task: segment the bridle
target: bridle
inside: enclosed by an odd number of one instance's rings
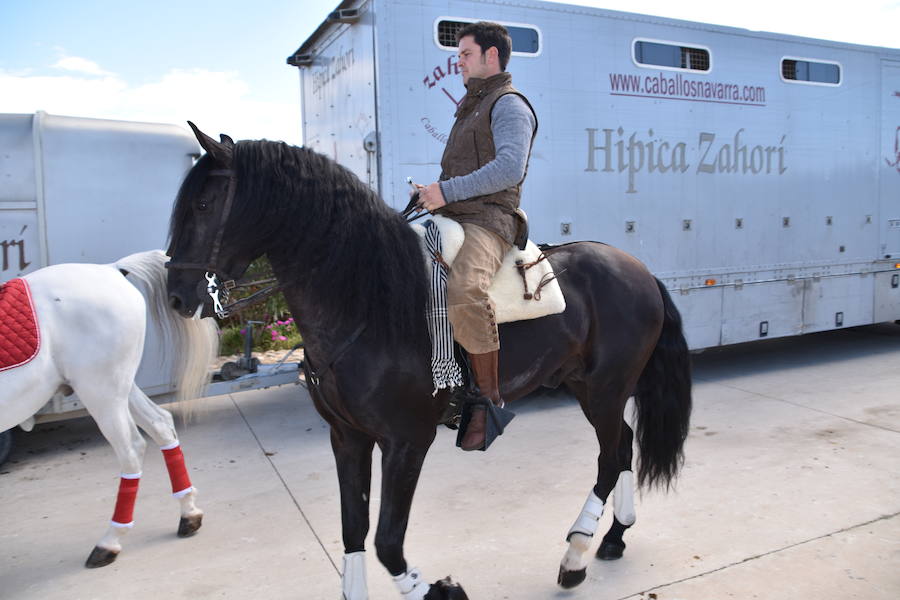
[[[214,310],[218,318],[223,319],[251,305],[261,301],[282,289],[282,285],[269,286],[247,297],[226,305],[232,289],[246,286],[237,283],[234,278],[228,277],[219,269],[218,264],[226,224],[231,212],[237,185],[237,175],[232,169],[215,169],[208,172],[207,177],[227,177],[228,181],[224,205],[208,260],[204,262],[178,262],[171,260],[165,263],[165,269],[203,270],[206,281],[206,291],[212,300]],[[180,241],[180,233],[177,238],[173,238],[167,254],[172,257]],[[223,274],[224,281],[220,280],[219,273]],[[274,277],[263,282],[275,281]]]

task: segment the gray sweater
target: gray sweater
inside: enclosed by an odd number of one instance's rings
[[[498,192],[516,185],[523,179],[525,172],[535,126],[534,116],[525,102],[517,94],[506,94],[495,103],[491,113],[491,128],[495,145],[495,159],[469,174],[440,182],[440,187],[445,199],[448,203]]]

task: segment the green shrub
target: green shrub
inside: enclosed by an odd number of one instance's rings
[[[264,301],[246,308],[239,313],[219,321],[221,333],[220,344],[220,355],[230,355],[244,352],[244,332],[247,321],[263,322],[263,325],[253,324],[253,351],[259,352],[288,349],[300,342],[301,338],[282,293],[278,292],[269,297]],[[245,281],[261,281],[271,276],[271,269],[267,259],[263,257],[253,262],[243,277]],[[229,303],[246,297],[275,283],[269,282],[232,291]]]
[[[220,355],[230,355],[242,352],[244,345],[244,340],[239,327],[233,325],[220,329]]]

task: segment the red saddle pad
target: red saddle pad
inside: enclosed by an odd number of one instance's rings
[[[31,295],[27,282],[23,279],[17,277],[0,286],[0,371],[10,369],[27,363],[37,355],[40,345],[40,335]]]

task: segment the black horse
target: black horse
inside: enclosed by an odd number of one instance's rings
[[[208,298],[204,273],[215,274],[220,282],[240,277],[254,258],[267,255],[305,342],[310,393],[317,410],[329,424],[339,480],[345,553],[343,585],[347,600],[365,597],[364,541],[368,532],[372,449],[377,442],[382,452],[382,498],[375,543],[378,558],[394,578],[404,598],[466,598],[462,589],[443,580],[430,585],[406,565],[403,546],[412,500],[423,462],[450,397],[444,392],[432,397],[430,345],[425,318],[427,276],[418,237],[401,217],[347,169],[308,149],[263,140],[234,143],[226,135],[216,142],[191,125],[206,153],[191,169],[181,187],[172,212],[168,289],[172,306],[185,316],[192,316]],[[500,371],[502,395],[508,403],[544,385],[566,384],[577,398],[600,443],[597,480],[568,535],[569,547],[562,561],[558,583],[568,588],[584,581],[587,552],[605,501],[614,492],[614,524],[599,546],[598,558],[610,559],[622,556],[624,530],[634,522],[632,462],[633,430],[622,420],[627,398],[635,396],[639,456],[638,485],[668,487],[681,465],[691,409],[691,381],[689,357],[678,312],[664,286],[630,255],[601,243],[581,242],[555,247],[549,254],[568,304],[564,313],[501,325]]]

